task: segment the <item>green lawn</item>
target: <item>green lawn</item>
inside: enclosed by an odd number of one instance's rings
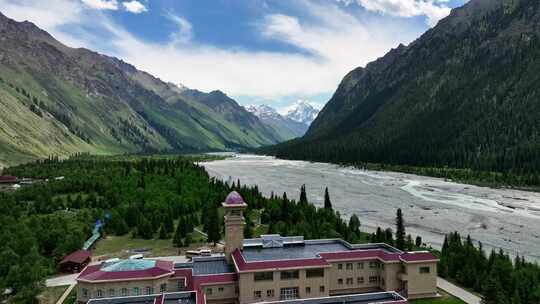
[[[95,250],[93,250],[93,257],[109,258],[117,257],[120,258],[126,258],[135,253],[129,250],[146,248],[150,250],[143,252],[145,257],[170,256],[184,254],[186,250],[190,250],[205,246],[206,248],[205,238],[195,232],[192,234],[193,244],[188,248],[185,247],[180,249],[173,247],[172,239],[151,239],[147,240],[138,238],[132,238],[129,234],[122,236],[109,235],[97,242]]]
[[[444,291],[439,289],[438,291],[441,296],[442,297],[436,298],[427,299],[411,300],[408,302],[411,304],[465,304],[465,302],[449,294]]]
[[[46,287],[37,297],[39,304],[55,304],[65,291],[67,290],[68,286],[58,286],[54,287]]]

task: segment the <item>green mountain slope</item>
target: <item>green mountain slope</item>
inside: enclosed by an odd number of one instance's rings
[[[409,46],[400,46],[366,67],[353,70],[345,77],[335,93],[303,138],[275,146],[265,151],[283,157],[323,161],[352,163],[371,162],[407,165],[465,167],[483,170],[524,173],[532,178],[540,169],[540,53],[540,2],[536,0],[472,0],[463,7],[453,10],[451,14]]]
[[[76,152],[87,152],[105,154],[147,151],[174,151],[183,152],[239,149],[277,143],[283,139],[271,129],[266,127],[253,115],[222,93],[217,96],[210,92],[204,100],[191,99],[183,96],[180,88],[160,80],[120,60],[83,49],[74,49],[64,46],[47,33],[28,22],[16,22],[0,14],[0,106],[0,166],[24,161],[53,154],[64,155]],[[228,111],[216,110],[224,106]]]

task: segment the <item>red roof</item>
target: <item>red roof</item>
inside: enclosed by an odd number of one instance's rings
[[[206,303],[205,296],[202,285],[206,284],[223,283],[234,282],[238,280],[237,273],[229,273],[227,274],[216,274],[197,276],[193,276],[193,283],[194,289],[197,294],[197,304],[202,304]]]
[[[64,257],[62,261],[59,263],[61,264],[69,262],[81,264],[88,260],[91,256],[91,252],[86,250],[78,250]]]
[[[303,259],[279,260],[268,261],[246,262],[241,253],[238,249],[233,252],[232,256],[239,271],[245,271],[266,269],[287,268],[315,267],[319,266],[320,267],[328,266],[331,265],[321,258]]]
[[[180,278],[184,277],[186,280],[185,285],[186,283],[186,288],[189,290],[193,290],[193,283],[192,268],[185,268],[181,269],[175,269],[174,272],[173,278]]]
[[[17,177],[8,175],[4,175],[0,176],[0,182],[12,181],[16,181],[17,179]]]
[[[206,275],[194,276],[193,279],[194,286],[197,288],[204,284],[225,283],[231,282],[235,282],[238,280],[237,275],[236,273],[231,273],[227,274],[216,274]]]
[[[431,253],[429,252],[407,252],[400,255],[400,259],[405,262],[415,262],[434,261],[438,261],[438,258]]]
[[[163,261],[157,260],[155,266],[147,269],[138,270],[116,271],[101,271],[102,265],[93,265],[86,267],[76,280],[93,282],[98,281],[123,280],[130,280],[159,277],[161,276],[174,274],[173,267],[173,262],[169,261]]]

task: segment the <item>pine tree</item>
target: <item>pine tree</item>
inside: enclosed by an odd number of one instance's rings
[[[512,298],[511,303],[512,304],[521,304],[522,301],[521,300],[518,290],[516,289]]]
[[[412,237],[409,233],[409,235],[407,235],[406,243],[406,247],[408,251],[412,251],[414,246],[413,239],[412,241]]]
[[[422,245],[422,240],[421,236],[417,236],[415,242],[416,247],[421,247]]]
[[[493,270],[488,276],[484,286],[482,294],[483,293],[482,304],[510,304],[505,294],[501,284],[495,272]]]
[[[171,213],[173,212],[167,212],[164,218],[164,226],[167,233],[172,233],[174,230],[174,223],[172,214]]]
[[[349,230],[354,233],[358,236],[360,235],[360,228],[361,224],[359,219],[357,215],[355,214],[353,214],[350,219],[349,222]]]
[[[188,233],[185,238],[184,242],[184,246],[187,247],[189,247],[192,243],[193,242],[192,238],[191,233]]]
[[[288,223],[290,218],[290,213],[289,202],[286,192],[283,193],[283,194],[281,210],[281,218],[284,222]]]
[[[402,210],[398,208],[397,212],[396,221],[396,247],[401,250],[405,250],[406,246],[406,241],[405,239],[406,235],[403,217]]]
[[[182,235],[181,235],[179,227],[177,226],[173,239],[173,243],[174,247],[179,248],[183,247],[182,239]]]
[[[385,233],[385,242],[388,244],[392,246],[394,246],[393,232],[391,228],[387,228],[384,233]]]
[[[150,239],[152,238],[154,233],[152,225],[144,216],[141,216],[139,222],[137,226],[138,230],[138,236],[142,237],[144,239]]]
[[[180,217],[177,228],[178,229],[180,234],[183,239],[187,233],[187,228],[186,219],[183,215],[182,217]]]
[[[328,187],[325,188],[324,201],[324,209],[330,210],[332,209],[332,205],[329,194]]]
[[[382,229],[379,227],[378,226],[375,234],[376,241],[377,243],[384,242],[385,239],[384,236]]]
[[[159,229],[159,239],[167,239],[167,232],[165,227],[164,224],[162,224]]]
[[[210,242],[214,243],[214,246],[220,239],[220,224],[218,216],[218,212],[217,207],[213,205],[214,206],[211,206],[209,211],[208,226],[208,242]]]
[[[303,204],[307,204],[308,202],[307,197],[305,184],[301,186],[300,197],[300,198],[299,202]]]

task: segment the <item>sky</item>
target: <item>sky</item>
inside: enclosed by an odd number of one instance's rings
[[[466,0],[46,0],[0,0],[0,12],[18,21],[30,20],[68,46],[83,47],[108,55],[117,57],[165,81],[204,91],[221,90],[242,104],[267,104],[278,109],[285,109],[297,100],[306,100],[319,107],[328,101],[343,77],[354,68],[364,66],[402,43],[407,45],[450,13],[451,8],[463,5]]]

